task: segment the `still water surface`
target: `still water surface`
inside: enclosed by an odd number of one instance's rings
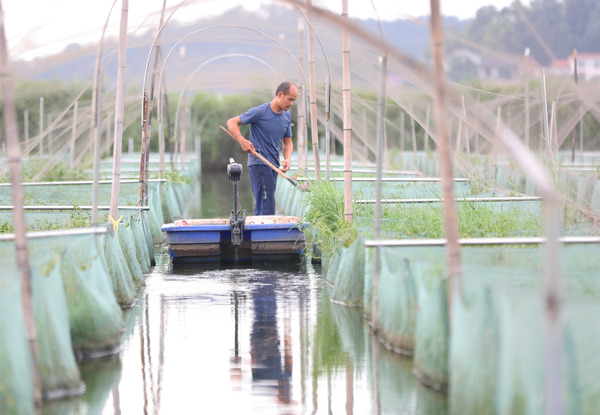
[[[447,413],[446,397],[422,385],[411,372],[412,361],[387,349],[373,339],[360,309],[331,303],[328,294],[329,287],[320,276],[319,264],[309,264],[269,267],[209,267],[173,268],[169,263],[167,248],[156,247],[156,266],[146,278],[146,286],[141,290],[135,307],[126,311],[126,322],[120,356],[81,365],[82,376],[86,384],[86,393],[76,399],[45,405],[43,413],[80,414],[331,414],[443,414]],[[229,216],[231,196],[224,199],[218,193],[229,183],[224,183],[215,194],[202,188],[202,217]]]

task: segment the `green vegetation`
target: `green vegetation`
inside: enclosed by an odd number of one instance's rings
[[[42,176],[37,177],[39,172],[48,164],[48,161],[43,159],[33,159],[22,163],[22,182],[28,182],[37,181],[44,182],[74,180],[84,180],[89,179],[88,175],[80,168],[72,168],[63,162],[59,162],[55,164],[49,169],[43,172]],[[0,179],[1,184],[10,182],[10,173],[6,172]]]
[[[344,219],[344,200],[342,190],[331,182],[323,180],[313,182],[307,195],[307,203],[310,208],[303,219],[310,224],[309,240],[319,247],[324,256],[331,255],[339,242],[347,248],[355,241],[360,231],[370,234],[373,232],[374,205],[366,204],[354,204],[354,224],[349,224]],[[511,205],[504,210],[492,209],[494,203],[469,202],[458,203],[459,229],[461,238],[485,237],[540,236],[543,230],[540,215]],[[382,205],[382,233],[386,236],[392,236],[398,238],[444,238],[443,208],[441,203],[428,204]]]
[[[304,220],[310,224],[309,231],[305,234],[310,243],[318,246],[322,254],[327,257],[331,255],[336,248],[338,243],[342,243],[345,247],[349,247],[358,237],[358,229],[344,220],[344,197],[340,189],[336,187],[334,183],[326,180],[311,182],[310,191],[306,193],[307,197],[307,205],[310,207],[305,215]]]
[[[55,221],[47,219],[35,219],[32,224],[27,226],[27,231],[31,232],[38,231],[42,231],[59,230],[79,228],[86,228],[91,226],[91,212],[82,210],[77,207],[69,213],[69,218],[65,221]],[[12,222],[4,222],[0,224],[0,233],[15,233],[14,225]],[[99,214],[98,223],[103,224],[109,222],[108,213]]]
[[[470,202],[460,202],[458,206],[459,230],[461,238],[480,237],[538,236],[542,234],[542,226],[540,217],[530,212],[514,208],[503,210],[491,210],[492,203]],[[411,238],[444,238],[443,211],[441,203],[429,204],[387,205],[382,206],[382,232],[404,239]],[[355,214],[358,223],[363,222],[371,222],[374,215],[374,205],[355,205]]]
[[[180,170],[174,170],[170,171],[165,172],[165,179],[168,181],[172,183],[187,184],[191,184],[191,178]]]

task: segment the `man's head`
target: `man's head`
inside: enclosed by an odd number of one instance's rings
[[[297,87],[292,83],[288,81],[283,82],[277,87],[274,99],[273,100],[275,105],[281,110],[288,111],[293,104],[297,98],[298,92]]]

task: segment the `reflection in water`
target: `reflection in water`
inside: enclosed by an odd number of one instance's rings
[[[385,413],[442,415],[448,413],[446,397],[420,384],[411,372],[412,361],[387,350],[371,337],[360,309],[344,307],[330,301],[327,287],[311,264],[293,268],[251,269],[241,268],[169,269],[166,251],[156,255],[157,267],[148,277],[135,307],[128,312],[120,359],[81,371],[86,383],[86,395],[45,409],[44,414],[168,414],[229,413],[258,414],[350,414]]]
[[[252,292],[254,310],[254,320],[251,335],[251,346],[252,380],[257,381],[270,381],[275,383],[266,383],[277,388],[279,403],[290,403],[290,379],[292,371],[292,358],[289,353],[291,340],[289,333],[289,327],[286,327],[285,339],[287,343],[284,348],[285,352],[284,366],[282,366],[277,320],[277,304],[276,291],[277,275],[268,273],[261,278],[254,278],[250,281],[255,287]]]

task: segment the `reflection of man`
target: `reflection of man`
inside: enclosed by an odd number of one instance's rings
[[[243,150],[249,153],[247,167],[255,202],[254,215],[275,215],[275,193],[277,173],[252,153],[258,152],[275,166],[279,166],[279,156],[282,140],[284,160],[281,166],[283,173],[290,168],[290,161],[293,150],[290,109],[297,97],[298,93],[297,87],[291,82],[283,82],[278,87],[275,93],[275,97],[269,102],[250,109],[246,112],[227,121],[227,126],[234,138],[240,145]],[[249,140],[243,137],[240,130],[240,125],[250,124]]]
[[[285,371],[282,365],[279,338],[277,324],[277,300],[273,281],[265,281],[261,279],[258,283],[253,293],[254,311],[254,319],[251,336],[252,377],[254,381],[269,380],[277,382],[278,394],[279,401],[283,403],[290,403],[291,397],[291,387],[290,383],[291,369],[291,357],[285,356]],[[287,345],[286,350],[291,349],[291,345]],[[278,275],[272,275],[273,280]]]

